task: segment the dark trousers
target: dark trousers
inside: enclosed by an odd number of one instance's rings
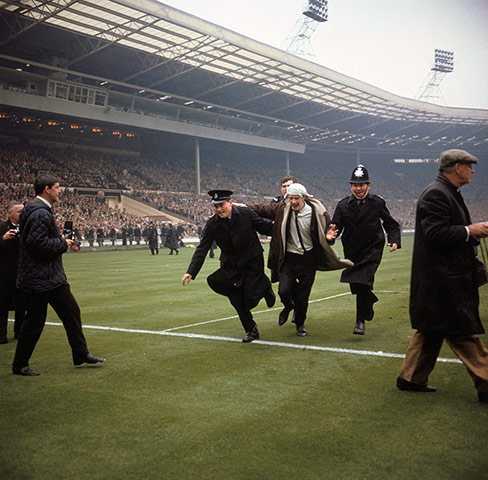
[[[88,354],[88,350],[85,338],[82,329],[81,316],[79,307],[74,297],[71,292],[69,284],[66,284],[49,291],[30,295],[26,295],[27,307],[27,316],[20,332],[13,364],[13,368],[22,368],[28,365],[31,356],[43,330],[46,320],[48,304],[52,306],[64,326],[72,352],[73,359],[82,358]]]
[[[315,256],[311,250],[303,255],[286,252],[282,268],[279,273],[279,287],[278,291],[281,301],[286,308],[290,309],[294,309],[295,319],[295,324],[299,326],[304,324],[306,318],[308,307],[308,302],[315,277],[316,271],[316,267]]]
[[[15,308],[15,314],[14,333],[15,337],[18,337],[21,328],[25,318],[26,312],[20,308]],[[4,309],[0,309],[0,339],[6,339],[7,337],[8,314],[9,310]]]
[[[365,284],[351,283],[350,285],[351,293],[356,295],[356,320],[359,321],[371,320],[374,314],[373,311],[373,304],[379,300],[372,291],[371,287]]]
[[[15,310],[15,316],[14,331],[15,337],[17,337],[25,318],[26,312],[25,301],[21,292],[16,288],[13,293],[14,299],[14,305],[12,305],[8,298],[0,298],[0,340],[8,338],[7,337],[8,315],[9,311]]]
[[[236,286],[231,278],[225,273],[223,269],[219,269],[208,277],[207,281],[211,289],[217,293],[228,297],[230,302],[235,309],[245,331],[249,334],[256,326],[251,311],[259,302],[260,300],[271,287],[271,284],[268,278],[264,273],[264,261],[262,257],[255,257],[251,262],[246,271],[241,272],[240,286]]]

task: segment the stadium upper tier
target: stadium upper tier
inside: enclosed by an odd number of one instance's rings
[[[476,154],[486,153],[488,144],[488,110],[445,107],[398,96],[205,21],[153,0],[8,0],[0,2],[0,13],[3,25],[0,34],[0,103],[7,111],[17,108],[77,117],[146,129],[159,130],[301,153],[307,148],[330,150],[374,152],[428,156],[450,147],[464,148]]]

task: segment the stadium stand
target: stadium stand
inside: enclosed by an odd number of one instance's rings
[[[43,172],[53,172],[66,190],[57,211],[58,221],[72,220],[82,234],[91,228],[95,230],[102,228],[106,233],[114,226],[120,233],[126,225],[145,225],[147,218],[129,214],[120,207],[120,195],[126,194],[164,213],[174,214],[184,222],[186,235],[195,236],[195,229],[190,226],[203,223],[212,213],[205,191],[224,185],[233,190],[237,201],[246,202],[269,202],[271,197],[278,193],[278,183],[283,174],[282,166],[272,158],[261,155],[247,157],[245,162],[234,152],[224,149],[218,158],[210,154],[202,163],[202,195],[195,194],[195,173],[190,161],[180,157],[166,157],[162,163],[159,155],[130,158],[125,156],[94,151],[89,152],[73,147],[65,148],[12,144],[0,148],[0,182],[3,186],[0,195],[3,212],[9,199],[27,200],[32,195],[31,186],[34,176]],[[438,165],[434,162],[407,164],[381,161],[369,161],[368,166],[373,183],[372,190],[386,199],[394,217],[398,219],[406,229],[413,228],[414,222],[415,203],[422,189],[435,175]],[[338,200],[349,194],[348,180],[353,164],[309,156],[292,163],[293,173],[332,212]],[[475,221],[484,220],[488,209],[485,184],[482,180],[486,175],[486,166],[481,162],[476,168],[481,171],[475,176],[465,195]]]

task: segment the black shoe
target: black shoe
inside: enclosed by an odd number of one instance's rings
[[[13,374],[25,376],[39,376],[40,374],[39,372],[35,371],[32,369],[28,365],[21,368],[16,367],[12,367]]]
[[[364,321],[362,321],[358,320],[355,327],[352,334],[363,335],[365,334],[365,326]]]
[[[265,293],[264,297],[268,308],[272,308],[274,305],[276,300],[276,296],[271,286],[268,291]]]
[[[488,403],[488,392],[478,392],[478,397],[480,402],[483,403]]]
[[[257,327],[254,327],[252,331],[247,333],[246,338],[245,336],[242,340],[242,342],[247,343],[251,342],[260,338],[259,333]]]
[[[437,391],[438,390],[434,387],[429,385],[422,385],[410,382],[406,380],[401,377],[397,377],[397,386],[400,390],[409,391],[428,392],[428,393]],[[488,397],[487,400],[488,402]]]
[[[297,328],[297,336],[301,336],[302,337],[307,336],[307,332],[303,325],[297,325],[296,330]]]
[[[282,311],[280,312],[279,317],[279,326],[281,326],[285,324],[287,322],[289,314],[292,309],[288,307],[284,307]]]
[[[84,363],[91,364],[101,363],[105,361],[105,359],[103,358],[98,358],[94,356],[91,354],[87,354],[86,356],[77,358],[73,360],[74,366],[78,366]]]
[[[0,344],[7,344],[8,342],[8,340],[6,336],[5,338],[1,338],[0,340]]]

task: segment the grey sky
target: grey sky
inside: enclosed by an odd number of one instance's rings
[[[441,92],[447,105],[457,107],[488,108],[488,0],[329,0],[329,20],[319,25],[312,37],[312,46],[318,63],[339,72],[402,96],[412,98],[424,81],[433,65],[434,49],[454,51],[454,72],[447,74],[441,85]],[[249,0],[245,1],[229,0],[166,0],[162,2],[186,12],[275,47],[282,48],[287,37],[301,13],[305,0]]]

